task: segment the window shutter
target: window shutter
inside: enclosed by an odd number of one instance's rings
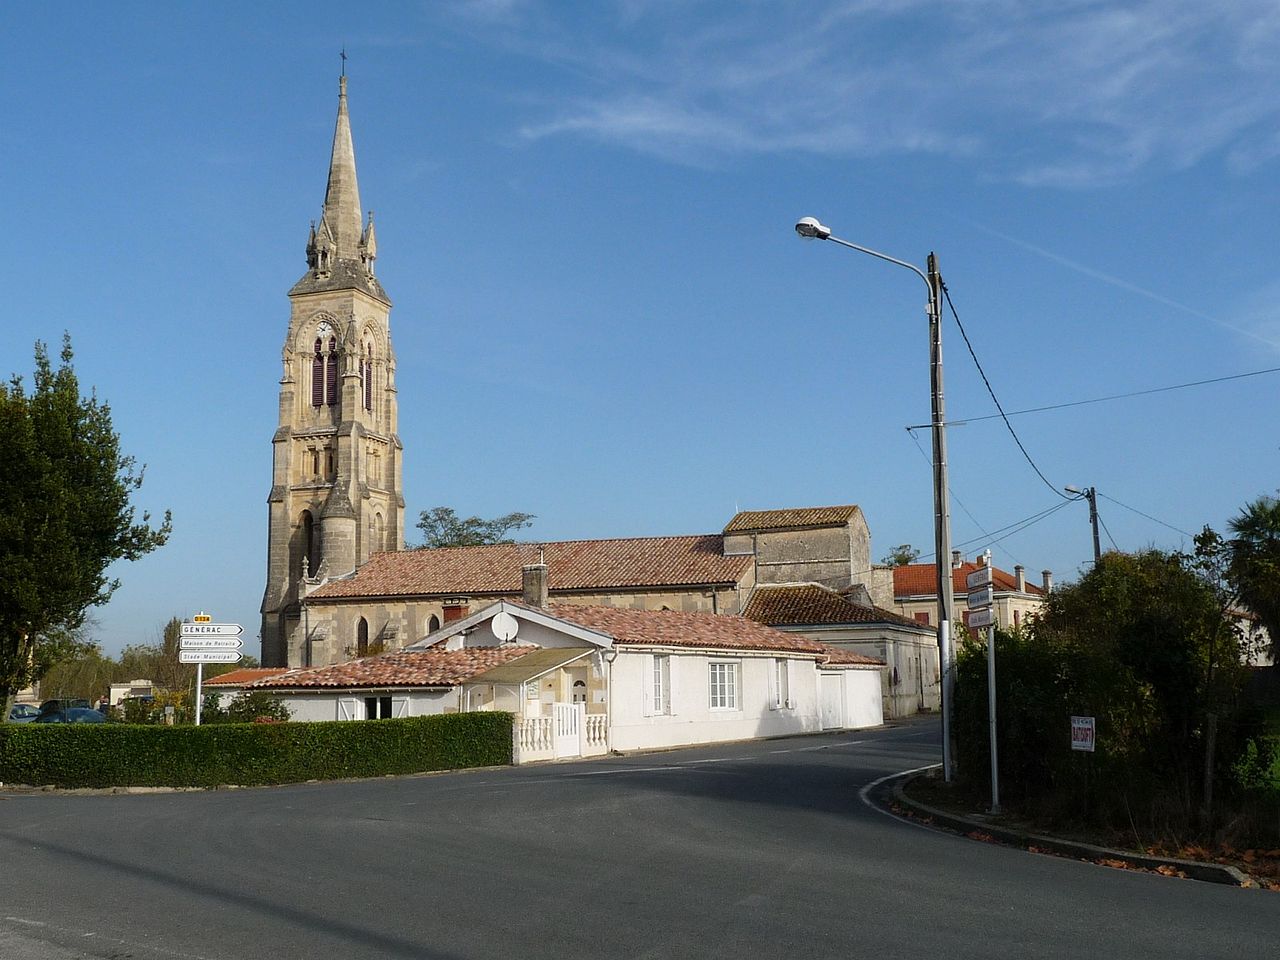
[[[767,701],[768,709],[773,710],[777,709],[780,699],[780,694],[777,688],[778,666],[780,661],[776,659],[770,659],[767,663]]]
[[[789,709],[794,709],[796,705],[796,700],[794,692],[794,686],[795,676],[794,669],[795,661],[789,657],[785,663],[786,695],[785,706]]]
[[[344,721],[355,720],[359,715],[358,713],[359,701],[355,699],[350,699],[344,698],[338,700],[337,707],[337,720]]]
[[[676,655],[669,655],[666,661],[668,667],[666,676],[667,684],[666,688],[667,693],[666,714],[674,714],[675,692],[675,679],[679,669],[678,665],[681,659]]]
[[[323,405],[324,399],[324,361],[321,352],[320,340],[316,339],[315,350],[312,360],[311,387],[311,404],[316,407]]]
[[[643,674],[642,693],[642,715],[646,717],[651,716],[654,711],[653,697],[654,683],[654,667],[655,659],[653,655],[644,655],[641,660]]]
[[[394,697],[392,700],[392,718],[400,718],[410,716],[410,701],[408,697]]]

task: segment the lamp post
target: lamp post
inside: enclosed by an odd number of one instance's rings
[[[927,272],[909,263],[832,235],[831,229],[812,217],[806,217],[795,223],[795,231],[803,238],[826,240],[911,270],[924,282],[928,291],[927,309],[930,351],[931,419],[937,602],[937,633],[941,670],[941,704],[944,780],[950,782],[953,776],[951,725],[953,683],[951,626],[953,603],[951,560],[951,543],[943,383],[941,328],[942,282],[935,255],[931,252],[927,259]]]
[[[1100,553],[1099,522],[1096,503],[1096,487],[1090,487],[1082,489],[1069,485],[1064,488],[1066,492],[1075,494],[1080,498],[1084,498],[1089,502],[1090,510],[1090,519],[1092,531],[1094,558],[1095,564],[1100,560]]]

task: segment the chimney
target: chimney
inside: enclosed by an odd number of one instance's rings
[[[952,550],[952,565],[953,569],[958,569],[962,567],[963,563],[963,553],[959,550]]]
[[[1016,583],[1016,591],[1019,593],[1026,593],[1026,588],[1025,569],[1023,565],[1017,564],[1014,568]]]
[[[1053,583],[1052,576],[1052,572],[1048,570],[1044,570],[1042,573],[1042,579],[1043,591],[1047,594],[1052,592]]]
[[[548,601],[548,566],[544,563],[539,563],[522,566],[522,601],[530,606],[545,607]]]

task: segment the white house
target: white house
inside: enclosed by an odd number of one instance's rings
[[[874,726],[882,723],[881,662],[732,615],[500,600],[396,652],[327,667],[293,670],[252,683],[247,689],[267,689],[283,699],[297,719],[334,720],[376,718],[477,710],[505,710],[514,713],[516,762]],[[545,567],[533,564],[535,591],[539,582],[545,584]]]

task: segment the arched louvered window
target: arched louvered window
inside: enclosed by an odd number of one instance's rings
[[[369,630],[367,620],[363,617],[358,621],[357,632],[357,656],[364,657],[368,655],[369,641]]]
[[[364,408],[368,411],[372,411],[373,377],[372,346],[367,343],[365,357],[362,361],[362,374],[364,401]]]
[[[429,619],[427,625],[427,630],[428,634],[433,633],[440,629],[440,620],[438,616],[432,615]]]
[[[328,344],[328,355],[326,359],[325,384],[327,404],[333,407],[337,402],[337,358],[336,339],[331,337]]]
[[[325,392],[324,359],[322,353],[322,341],[318,336],[315,341],[312,362],[311,385],[311,402],[314,407],[319,407],[323,405]]]

